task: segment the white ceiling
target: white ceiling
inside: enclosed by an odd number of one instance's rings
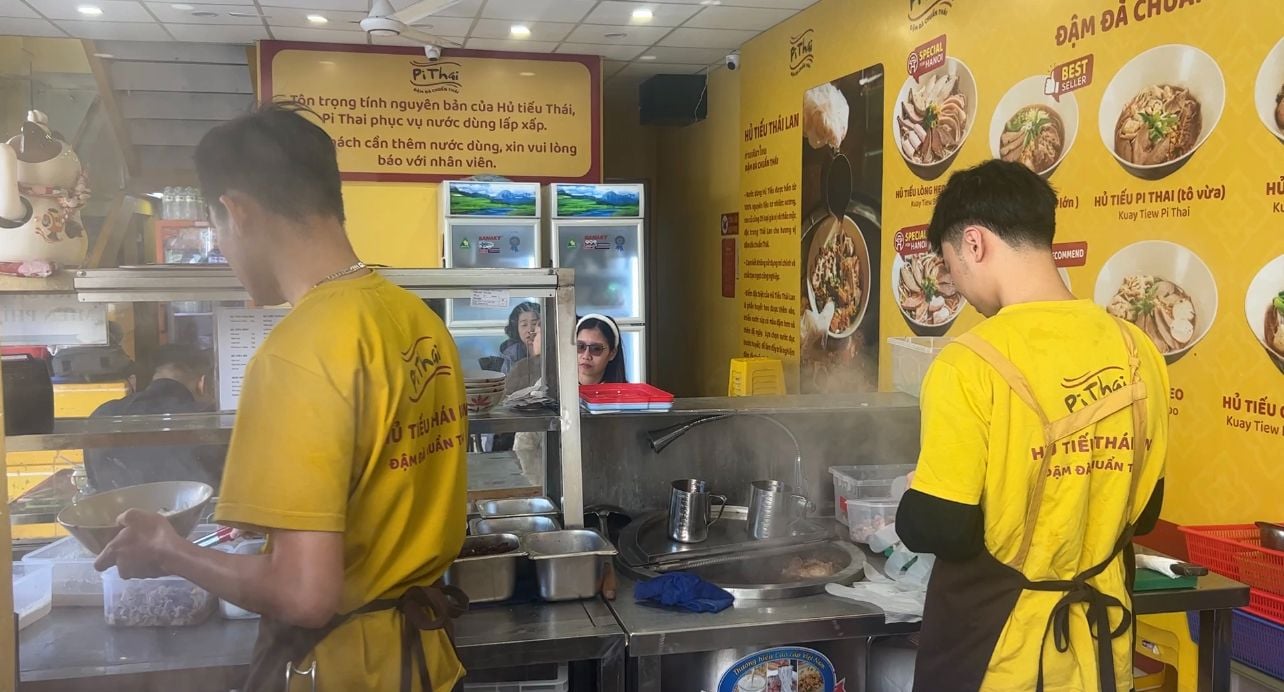
[[[697,73],[722,65],[726,54],[758,34],[813,4],[816,0],[665,0],[647,1],[595,0],[464,0],[420,21],[415,26],[471,49],[594,54],[604,56],[604,75],[611,84],[634,82],[658,73]],[[0,0],[0,34],[117,40],[202,42],[247,44],[261,39],[400,45],[417,45],[399,38],[366,37],[357,24],[366,14],[370,0],[15,0]],[[525,39],[512,39],[508,31],[515,22],[528,26],[532,35]],[[648,22],[635,22],[631,16],[636,9],[650,9],[654,17]],[[99,17],[86,17],[78,8],[90,4],[103,10]],[[307,20],[314,13],[329,20],[321,26]],[[391,0],[399,10],[417,0]]]

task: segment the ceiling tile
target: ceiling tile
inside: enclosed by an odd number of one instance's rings
[[[545,42],[557,42],[563,40],[575,25],[566,23],[542,22],[527,22],[523,23],[531,30],[531,37],[527,40]],[[475,27],[469,35],[476,38],[497,39],[508,39],[513,22],[504,20],[486,19],[477,20]]]
[[[577,27],[565,38],[570,42],[587,43],[649,46],[658,41],[672,30],[668,28],[657,27],[589,25],[584,24]],[[609,38],[605,35],[613,33],[625,33],[623,38],[614,37]]]
[[[617,46],[597,44],[563,43],[557,48],[556,52],[563,53],[593,55],[599,55],[612,60],[623,61],[630,61],[637,57],[646,49],[642,46]]]
[[[700,48],[736,49],[757,35],[755,31],[711,29],[704,28],[696,29],[678,28],[660,41],[660,46]]]
[[[199,0],[199,4],[224,6],[231,5],[254,8],[254,0]],[[257,12],[257,9],[246,10],[238,9],[235,11],[244,11]],[[182,0],[171,0],[171,2],[176,2],[182,5]],[[189,2],[188,4],[197,4]]]
[[[56,27],[51,23],[42,19],[18,18],[6,18],[4,22],[4,28],[7,33],[11,32],[14,35],[32,37],[67,37],[66,33]]]
[[[557,47],[557,42],[545,42],[525,40],[470,38],[466,43],[466,48],[476,50],[520,52],[551,52]]]
[[[216,26],[181,24],[168,24],[166,29],[179,41],[244,44],[268,38],[267,32],[261,24],[253,26]]]
[[[369,9],[369,0],[272,0],[262,4],[277,7],[287,7],[315,11],[349,11],[366,13]],[[271,14],[266,6],[263,12]]]
[[[475,20],[470,18],[454,18],[434,15],[417,21],[411,26],[442,36],[450,36],[467,37]]]
[[[583,21],[587,23],[598,24],[664,27],[674,27],[679,26],[699,10],[699,6],[671,4],[661,4],[653,2],[630,2],[606,1],[600,3]],[[653,13],[653,19],[646,23],[634,24],[632,20],[632,12],[637,9],[650,9]]]
[[[580,22],[596,4],[596,0],[487,0],[481,16],[487,18],[509,20],[568,22]]]
[[[627,66],[626,62],[610,60],[603,60],[602,74],[604,78],[609,78]]]
[[[191,4],[192,9],[185,10],[173,9],[173,3],[165,2],[147,2],[147,7],[160,22],[167,24],[176,23],[202,25],[212,24],[219,25],[237,25],[241,24],[262,26],[261,18],[254,16],[257,10],[252,7],[243,7],[224,5]],[[218,15],[214,17],[194,16],[192,12],[213,12]],[[234,13],[239,16],[230,15],[229,12]]]
[[[713,48],[682,48],[676,47],[654,46],[645,51],[645,55],[653,55],[658,63],[705,65],[723,61],[729,51],[725,49]]]
[[[0,17],[13,18],[39,18],[38,14],[20,0],[0,0]],[[6,32],[10,31],[9,23],[5,22],[5,28]]]
[[[432,17],[444,17],[457,18],[462,17],[469,18],[476,17],[483,3],[482,0],[463,0],[444,8],[433,12]],[[398,11],[418,3],[420,0],[392,0],[393,5]]]
[[[170,41],[171,37],[162,29],[161,25],[151,22],[68,21],[56,21],[57,26],[77,38],[104,40]]]
[[[351,31],[327,29],[318,29],[287,27],[279,27],[272,26],[271,31],[274,37],[278,40],[312,42],[328,42],[348,44],[368,44],[366,34],[358,28]]]
[[[683,26],[696,28],[735,29],[762,31],[770,28],[794,15],[796,11],[789,9],[760,9],[737,7],[723,7],[714,6],[705,8]]]
[[[669,74],[693,74],[701,71],[704,66],[699,66],[643,62],[633,62],[626,66],[620,73],[642,75]]]
[[[368,15],[364,12],[358,12],[334,10],[321,11],[286,7],[269,7],[265,6],[261,9],[269,25],[275,26],[347,31],[352,30],[360,30],[359,22]],[[315,14],[320,15],[329,20],[323,24],[315,24],[307,20],[307,16]]]
[[[370,36],[373,45],[423,47],[423,43],[398,36]],[[443,36],[442,38],[452,41],[461,46],[466,42],[466,38],[459,36]],[[452,46],[443,46],[444,50],[449,51]]]
[[[729,5],[733,6],[763,8],[774,8],[795,10],[795,12],[809,7],[817,2],[817,0],[723,0],[719,4],[725,6]]]
[[[153,21],[141,3],[122,0],[29,0],[28,4],[47,18],[55,20],[75,20],[109,22],[149,22]],[[103,14],[96,18],[90,19],[77,11],[77,6],[91,3],[103,10]]]

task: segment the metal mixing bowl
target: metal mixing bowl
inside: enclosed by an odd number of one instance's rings
[[[117,524],[117,517],[127,510],[136,509],[159,513],[166,517],[179,535],[187,537],[200,519],[202,510],[213,494],[213,489],[204,483],[189,481],[169,481],[131,486],[90,496],[61,511],[57,517],[58,523],[64,527],[88,550],[97,555],[123,528]]]
[[[1263,546],[1269,549],[1279,551],[1284,551],[1284,525],[1268,522],[1258,521],[1256,524],[1260,531],[1261,541]]]

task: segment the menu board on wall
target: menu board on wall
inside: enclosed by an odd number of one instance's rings
[[[451,50],[439,60],[428,61],[421,49],[394,47],[266,41],[259,45],[260,90],[264,97],[296,100],[314,110],[338,147],[339,166],[346,181],[430,182],[480,174],[502,176],[515,180],[601,182],[601,63],[599,57],[556,54],[547,55]]]
[[[1140,326],[1167,358],[1173,385],[1169,501],[1183,521],[1225,520],[1228,508],[1206,498],[1259,497],[1253,483],[1278,476],[1270,461],[1284,451],[1284,66],[1284,4],[1183,0],[1048,0],[1034,12],[977,1],[884,3],[875,11],[836,1],[819,3],[744,48],[742,211],[751,215],[766,197],[779,207],[816,205],[808,190],[807,162],[818,147],[796,132],[773,136],[771,124],[792,117],[784,102],[802,103],[800,130],[808,129],[808,94],[824,84],[835,85],[869,65],[885,66],[881,149],[882,165],[879,337],[957,336],[982,319],[958,294],[947,272],[928,247],[925,231],[935,199],[951,173],[997,157],[1020,162],[1048,179],[1058,193],[1056,261],[1071,291]],[[789,255],[775,244],[765,251],[773,264],[792,269],[755,283],[755,294],[792,296],[800,308],[791,315],[803,328],[773,349],[802,375],[802,391],[807,391],[807,316],[818,309],[807,295],[808,245]],[[759,351],[760,340],[750,338],[756,308],[745,295],[744,351]],[[878,355],[880,388],[891,388],[891,354],[885,349]],[[1263,518],[1264,502],[1236,505],[1243,518]],[[798,213],[797,233],[806,235],[810,208]],[[746,232],[745,276],[755,269]],[[778,159],[782,165],[754,167],[755,162]],[[782,162],[803,160],[802,172]],[[852,125],[874,129],[868,118]]]
[[[288,309],[260,308],[230,308],[221,306],[215,308],[217,367],[219,390],[219,409],[224,410],[233,410],[237,408],[246,369],[252,357],[271,331],[288,313]]]

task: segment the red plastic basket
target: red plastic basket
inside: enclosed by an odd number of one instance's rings
[[[1242,553],[1263,550],[1260,541],[1260,530],[1254,525],[1217,525],[1213,526],[1203,526],[1179,527],[1186,536],[1189,559],[1219,574],[1235,580],[1240,580],[1240,564],[1236,556]]]
[[[1284,595],[1284,552],[1262,548],[1257,550],[1243,552],[1236,555],[1236,559],[1239,569],[1239,580],[1254,588],[1266,591],[1276,595]]]
[[[1284,625],[1284,597],[1257,589],[1250,589],[1250,601],[1246,610],[1280,625]]]

